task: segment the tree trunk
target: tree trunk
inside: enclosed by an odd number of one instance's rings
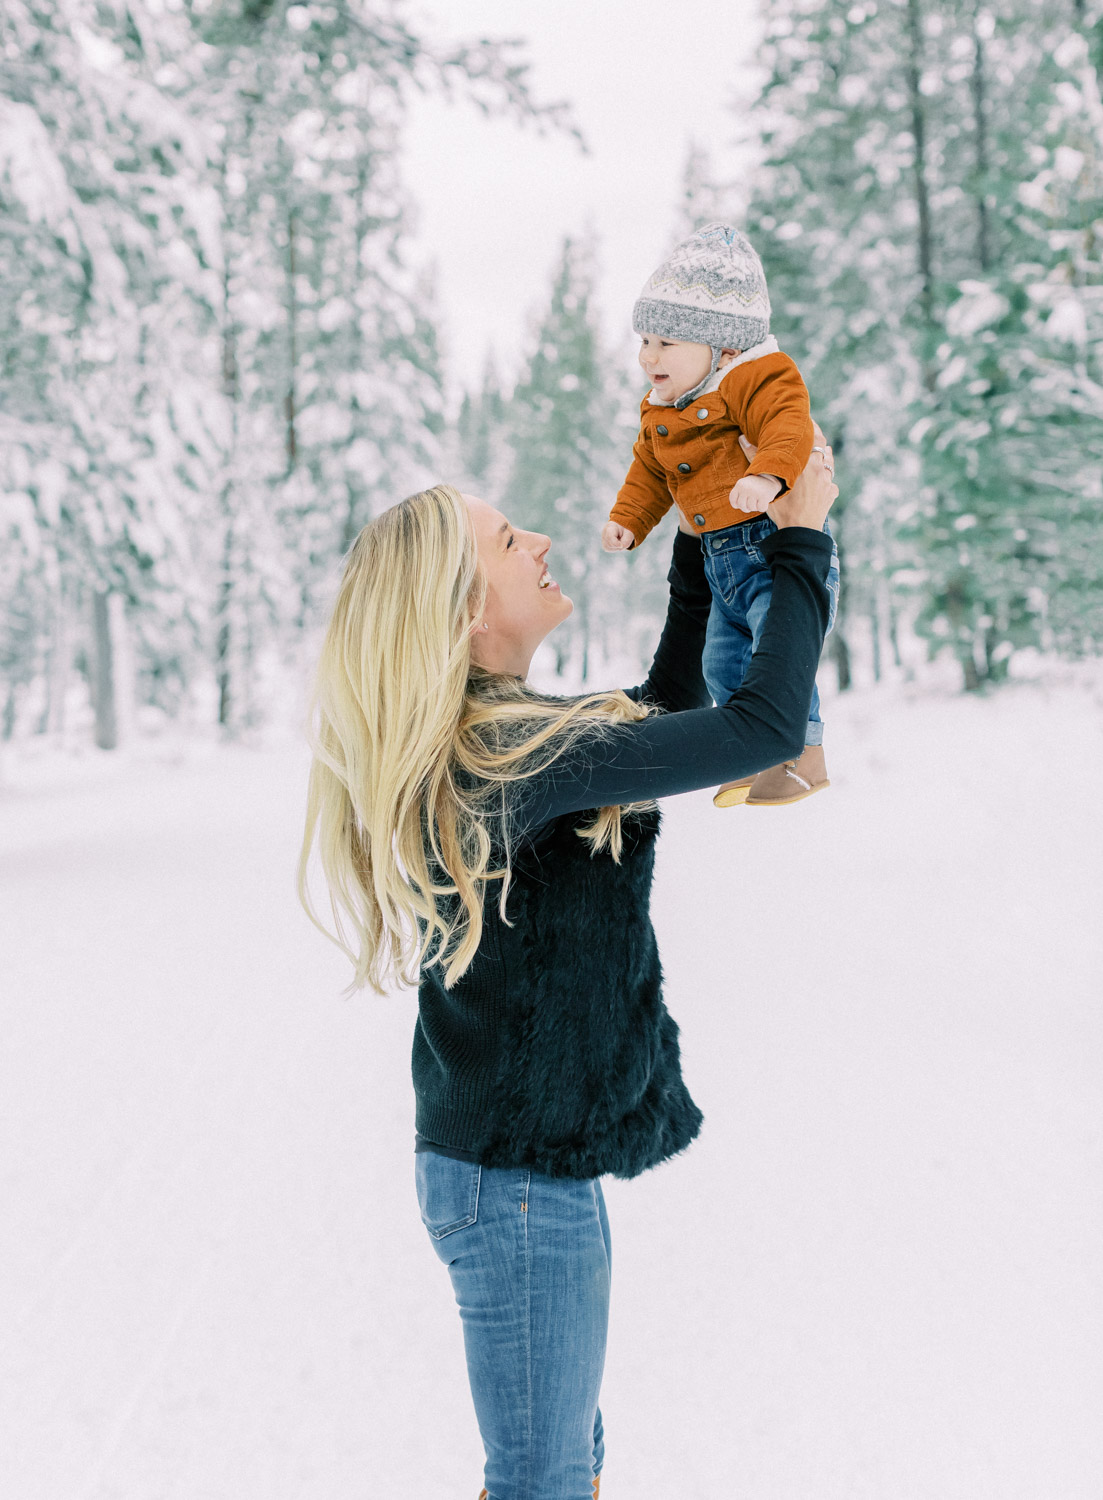
[[[114,646],[112,638],[110,595],[108,591],[96,589],[92,597],[92,623],[91,684],[94,719],[94,741],[98,748],[111,751],[118,746],[118,720],[116,702],[116,679]]]
[[[974,642],[972,632],[966,639],[965,620],[966,593],[964,576],[959,574],[948,582],[946,589],[946,615],[951,627],[954,648],[963,672],[963,688],[969,692],[980,691],[981,681],[974,654]]]
[[[297,342],[297,309],[296,286],[297,265],[296,254],[296,223],[294,207],[288,208],[288,308],[289,360],[285,401],[286,459],[288,474],[294,469],[297,457],[296,412]]]
[[[890,592],[887,600],[888,622],[888,631],[889,639],[892,650],[894,664],[897,669],[902,669],[903,661],[899,643],[899,636],[897,612]]]
[[[228,233],[224,240],[224,257],[222,287],[222,393],[229,406],[230,434],[226,463],[226,476],[220,496],[221,521],[223,529],[221,566],[215,610],[216,623],[215,666],[218,695],[218,725],[225,731],[231,727],[234,705],[231,659],[232,640],[231,617],[234,599],[234,552],[235,466],[238,432],[238,403],[240,392],[236,329],[231,296],[231,251]],[[228,162],[224,151],[222,161],[223,205],[225,223],[230,226],[232,210],[226,186]]]
[[[986,677],[989,683],[996,683],[1004,680],[1008,674],[1009,655],[997,660],[994,653],[1004,638],[994,622],[985,628],[983,641]]]
[[[68,688],[70,663],[69,600],[63,579],[55,574],[56,591],[51,633],[45,669],[46,683],[46,696],[41,715],[36,726],[36,733],[61,735],[64,731],[66,719],[66,700]]]
[[[231,727],[234,708],[233,677],[231,656],[233,641],[231,621],[234,599],[234,547],[233,520],[230,510],[232,503],[231,480],[224,486],[222,502],[223,546],[215,614],[217,622],[215,664],[218,689],[218,725],[226,731]]]
[[[921,88],[923,50],[920,0],[907,0],[907,19],[909,51],[905,69],[911,109],[914,148],[913,163],[918,222],[917,260],[920,279],[920,303],[923,327],[923,343],[921,358],[924,385],[928,391],[933,391],[936,373],[933,360],[934,305],[932,238],[929,189],[926,159],[926,119]]]
[[[880,605],[879,595],[875,590],[871,596],[869,615],[870,620],[871,638],[872,669],[874,682],[879,684],[882,674],[882,659]]]
[[[836,619],[835,625],[829,640],[829,650],[836,669],[838,690],[842,692],[850,689],[852,685],[851,654],[840,620]]]
[[[987,193],[988,183],[988,141],[987,137],[985,57],[983,43],[979,28],[979,14],[974,13],[974,64],[970,82],[973,99],[976,153],[977,259],[982,273],[987,272],[992,264],[991,228]]]

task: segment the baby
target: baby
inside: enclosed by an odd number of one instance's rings
[[[735,228],[712,223],[688,236],[650,278],[633,310],[633,327],[641,337],[639,360],[653,387],[641,404],[641,427],[631,467],[601,534],[605,551],[627,550],[640,544],[674,502],[687,528],[700,535],[712,600],[702,664],[707,687],[717,703],[724,703],[740,685],[758,641],[771,596],[771,573],[758,545],[777,528],[766,513],[769,503],[797,480],[815,443],[807,390],[795,365],[769,334],[770,305],[762,263],[747,239]],[[778,805],[793,802],[827,787],[818,694],[813,690],[804,751],[799,758],[719,788],[715,805]],[[829,585],[833,624],[839,588],[838,551],[833,548]]]

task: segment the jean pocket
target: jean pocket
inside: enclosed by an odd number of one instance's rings
[[[761,550],[761,543],[778,530],[777,525],[769,517],[764,515],[754,522],[748,524],[746,535],[746,554],[751,565],[764,569],[768,567],[765,557]]]
[[[431,1237],[438,1241],[453,1233],[476,1223],[482,1169],[480,1165],[442,1156],[434,1152],[420,1152],[415,1155],[415,1180],[422,1221]]]
[[[730,586],[730,569],[723,553],[706,552],[704,556],[704,573],[713,596],[723,596],[726,588]]]

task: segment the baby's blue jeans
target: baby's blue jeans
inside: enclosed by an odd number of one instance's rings
[[[554,1179],[526,1169],[490,1169],[428,1152],[415,1154],[415,1176],[421,1215],[439,1259],[447,1266],[461,1316],[469,1381],[486,1457],[484,1484],[491,1500],[592,1500],[592,1481],[604,1462],[603,1424],[598,1404],[608,1328],[611,1252],[609,1228],[599,1179]]]
[[[759,640],[771,598],[772,574],[759,546],[764,539],[778,529],[772,520],[766,515],[701,535],[705,572],[713,595],[701,665],[708,690],[717,704],[722,704],[740,687]],[[805,745],[822,745],[824,727],[820,719],[818,691],[813,687]],[[828,582],[830,597],[828,630],[832,629],[837,609],[840,578],[837,546],[833,545]],[[831,535],[826,521],[823,530]]]

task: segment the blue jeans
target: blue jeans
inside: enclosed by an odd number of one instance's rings
[[[609,1227],[599,1180],[554,1179],[526,1169],[490,1169],[428,1152],[415,1154],[415,1176],[421,1215],[437,1254],[448,1268],[462,1321],[469,1382],[486,1455],[484,1482],[490,1500],[592,1500],[592,1482],[604,1460],[603,1424],[598,1404],[608,1325],[611,1255]]]
[[[717,704],[725,702],[741,685],[759,640],[771,597],[772,575],[760,549],[761,542],[778,528],[766,515],[701,535],[704,566],[712,595],[702,666],[707,688]],[[813,687],[805,744],[821,745],[823,737],[818,691]],[[837,549],[834,545],[828,580],[830,603],[828,630],[832,629],[837,609],[840,575]],[[826,521],[823,530],[831,535]]]

